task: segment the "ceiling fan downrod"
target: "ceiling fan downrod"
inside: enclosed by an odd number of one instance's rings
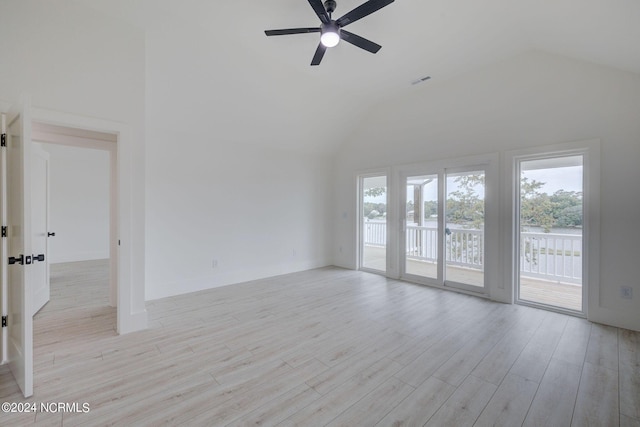
[[[335,10],[337,6],[337,5],[336,1],[332,0],[327,0],[324,2],[324,6],[326,10],[330,17],[331,17],[331,15]]]

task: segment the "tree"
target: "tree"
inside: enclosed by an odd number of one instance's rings
[[[560,189],[550,196],[550,201],[552,205],[552,212],[555,222],[555,226],[560,227],[576,227],[582,225],[582,208],[583,204],[582,197],[582,192],[568,191]]]
[[[374,219],[380,216],[380,212],[374,209],[366,216],[370,219]]]
[[[430,200],[432,201],[425,201],[424,204],[424,218],[427,219],[431,217],[433,215],[437,215],[438,211],[438,205],[437,201],[436,201]]]
[[[446,202],[447,221],[462,225],[468,228],[480,228],[484,221],[484,200],[480,198],[476,190],[477,186],[484,186],[484,174],[470,174],[456,177],[455,181],[458,185],[458,189],[448,194]]]
[[[481,174],[472,174],[457,176],[454,181],[457,185],[457,190],[448,193],[446,201],[446,219],[447,223],[453,223],[469,229],[481,229],[484,223],[484,200],[480,198],[477,189],[484,187],[485,180],[485,176],[482,172]],[[459,256],[463,253],[473,257],[476,262],[480,261],[481,247],[481,239],[472,238],[464,238],[458,234],[451,234],[449,228],[446,228],[448,250],[453,250]]]
[[[363,215],[368,218],[373,219],[377,217],[382,216],[386,213],[386,203],[367,202],[363,202]],[[364,191],[364,196],[374,198],[382,195],[386,193],[386,187],[373,187]],[[375,214],[371,215],[373,211]]]
[[[551,200],[547,194],[539,190],[546,184],[535,180],[530,180],[526,177],[522,177],[520,185],[520,221],[522,227],[532,226],[541,227],[544,231],[548,233],[554,224],[554,219]]]
[[[373,187],[364,191],[364,195],[368,197],[377,197],[386,193],[386,187]]]
[[[366,217],[373,218],[386,214],[386,203],[381,203],[363,202],[363,215]],[[377,213],[372,217],[370,215],[373,212]]]

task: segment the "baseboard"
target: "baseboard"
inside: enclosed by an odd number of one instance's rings
[[[600,307],[594,309],[590,307],[587,318],[589,321],[635,331],[640,331],[640,317],[630,318],[630,316],[618,310],[613,310]]]
[[[119,313],[119,316],[124,316],[119,323],[117,332],[121,335],[147,329],[148,327],[148,321],[147,310],[142,311],[138,312],[127,315],[123,313]]]
[[[73,253],[61,255],[53,256],[49,255],[49,264],[55,264],[71,262],[87,261],[96,260],[107,259],[110,257],[109,252],[83,252],[79,253]]]
[[[304,261],[282,265],[278,265],[268,266],[257,271],[248,272],[244,270],[220,271],[215,274],[208,276],[183,280],[179,282],[169,282],[158,285],[153,288],[145,290],[146,301],[151,301],[159,299],[227,286],[243,283],[254,280],[264,279],[281,275],[299,272],[333,265],[325,260],[318,261]]]

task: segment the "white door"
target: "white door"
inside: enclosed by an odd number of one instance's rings
[[[33,280],[33,307],[32,314],[34,315],[49,301],[50,297],[49,263],[48,250],[49,182],[49,154],[38,144],[33,144],[31,154],[32,163],[31,180],[31,224],[33,260],[32,274]]]
[[[7,253],[2,259],[3,270],[8,271],[7,302],[7,357],[10,369],[25,397],[33,395],[33,347],[32,284],[31,274],[32,268],[31,225],[31,197],[30,178],[31,122],[29,105],[26,101],[20,108],[12,109],[8,117],[5,156],[6,154],[6,224],[8,228]]]

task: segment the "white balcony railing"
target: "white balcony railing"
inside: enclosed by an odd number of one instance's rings
[[[582,278],[582,236],[556,233],[542,233],[522,232],[521,236],[520,261],[520,271],[522,275],[539,278],[556,280],[571,283],[581,284]]]
[[[386,246],[386,222],[372,221],[368,221],[364,223],[364,244],[370,246],[376,246],[381,247]]]
[[[582,236],[568,234],[524,232],[521,235],[520,262],[520,272],[524,276],[569,283],[581,284],[582,278]],[[445,248],[447,264],[480,270],[484,269],[484,234],[482,230],[466,229],[448,229]],[[438,252],[437,227],[406,226],[406,250],[407,258],[424,261],[437,262]],[[386,222],[366,221],[364,225],[364,244],[370,246],[386,246]]]

